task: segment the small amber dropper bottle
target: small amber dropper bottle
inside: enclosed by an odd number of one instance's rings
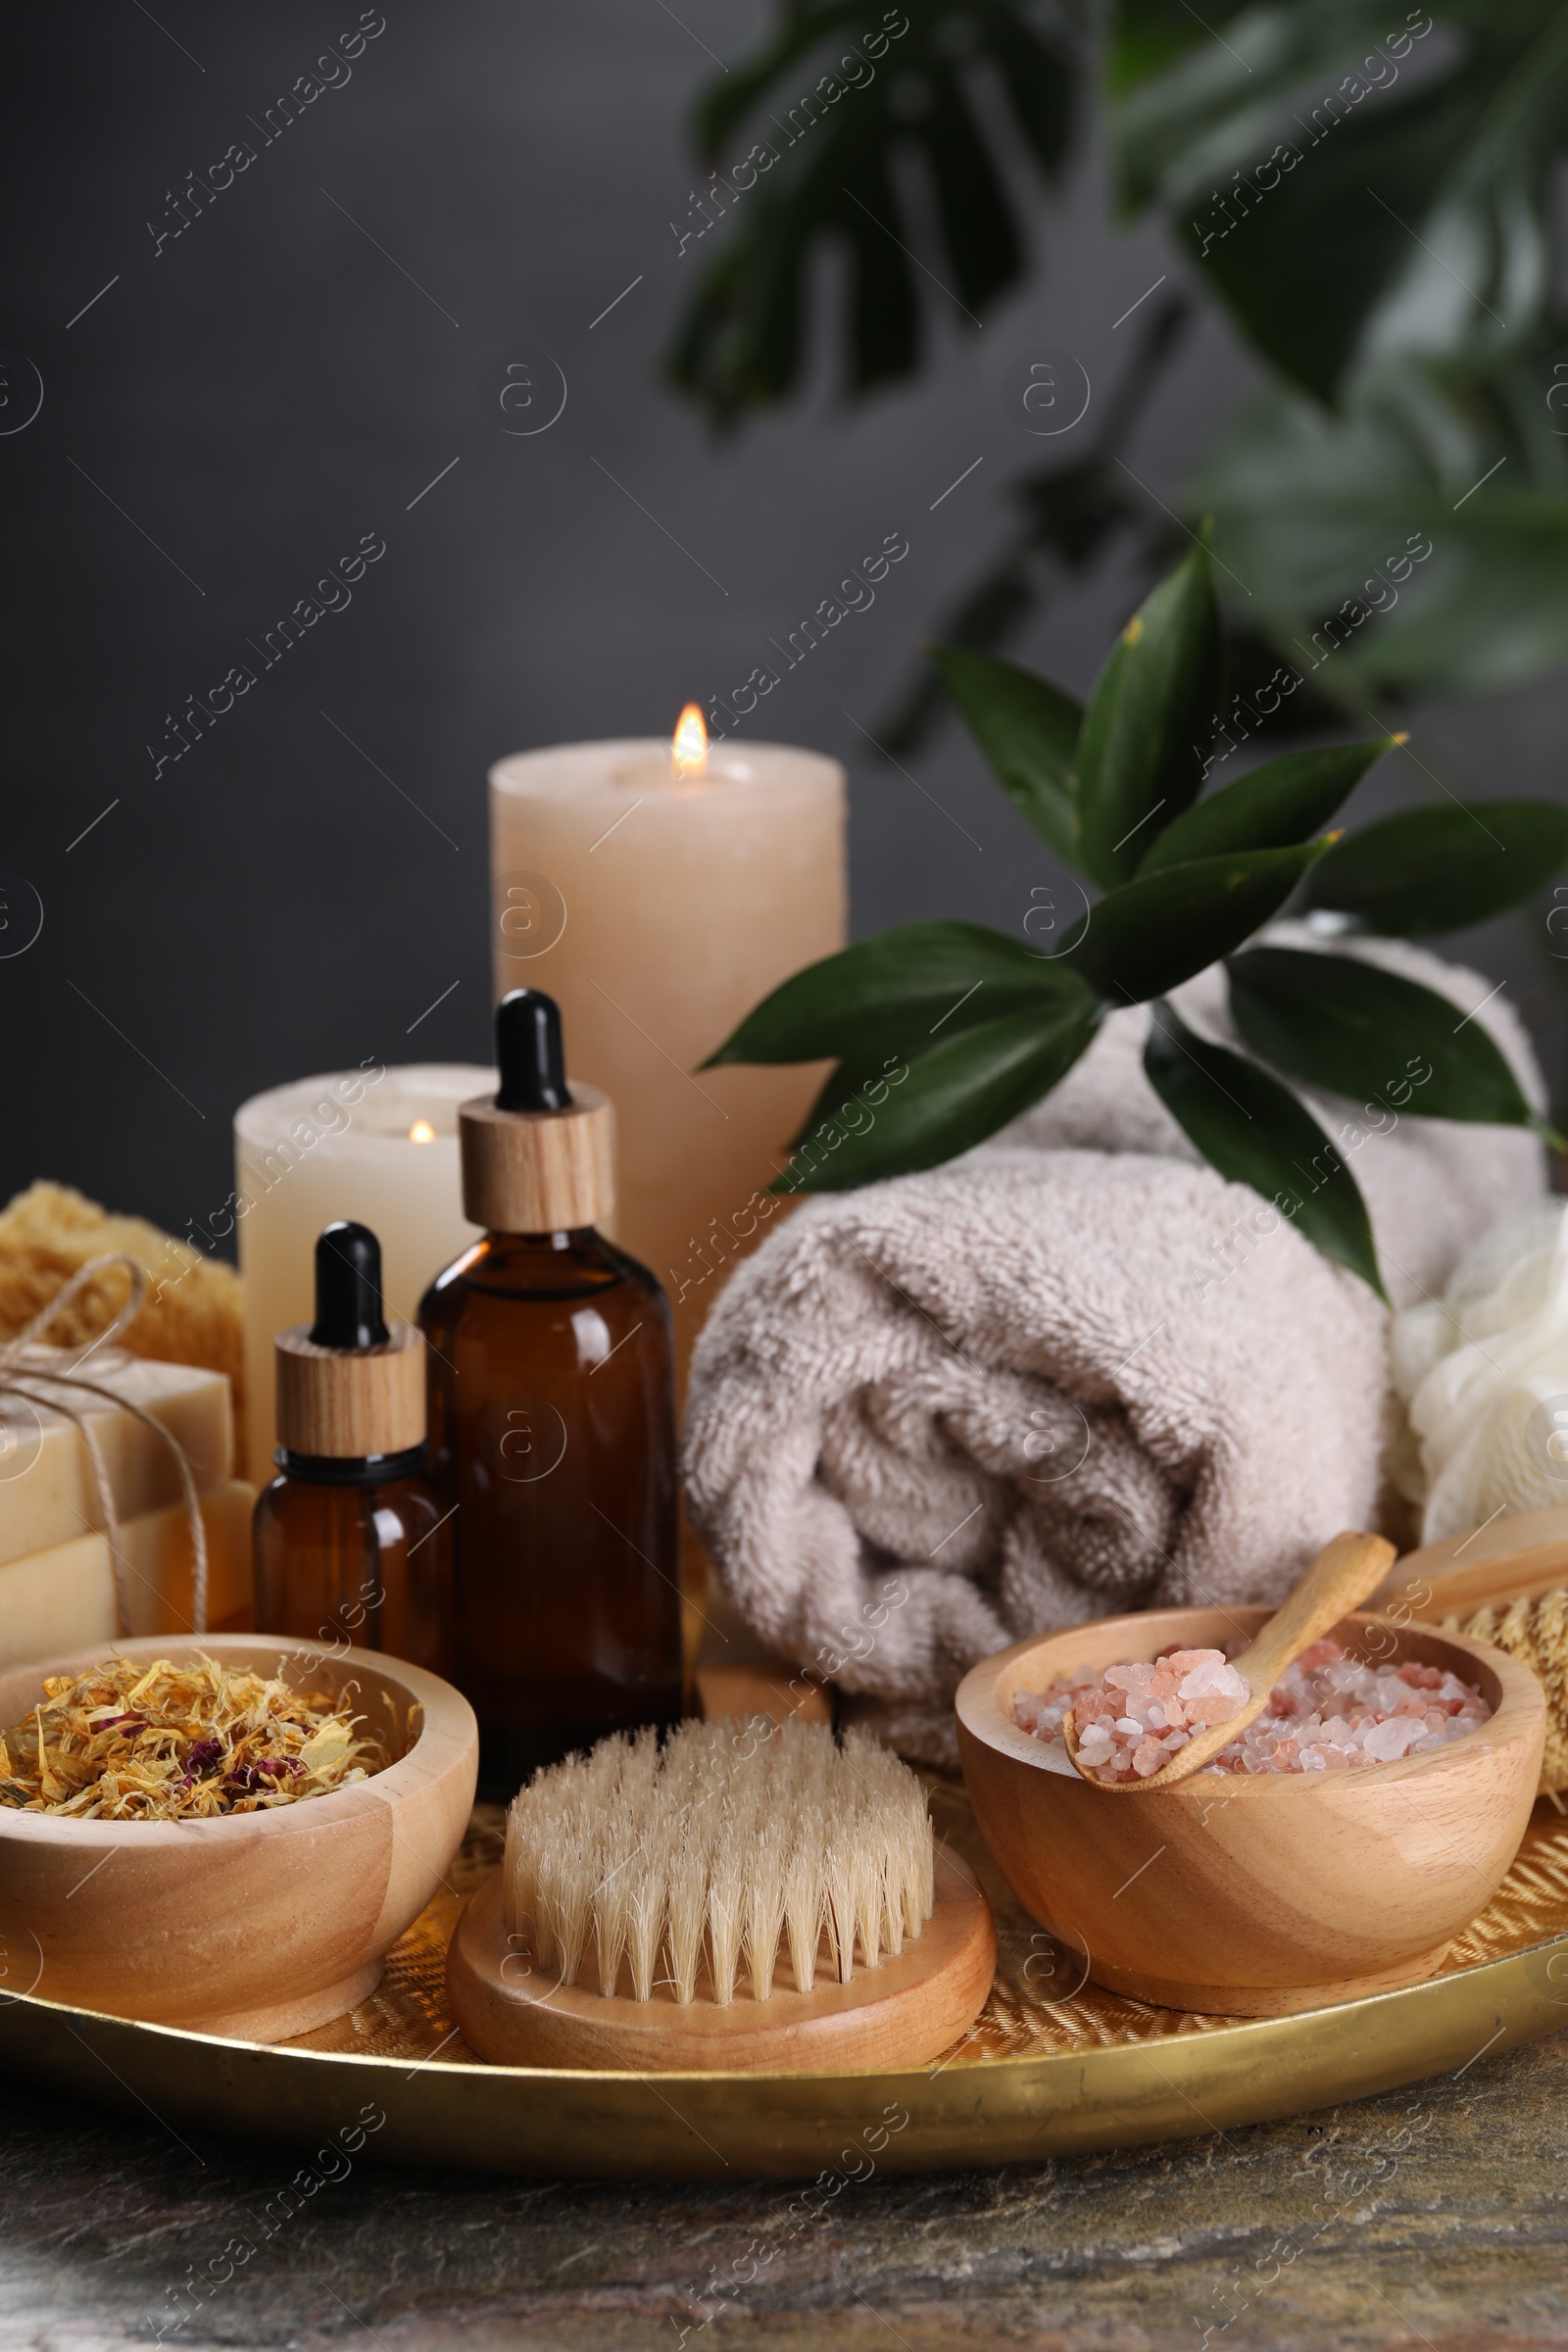
[[[593,1230],[613,1206],[613,1112],[594,1089],[566,1085],[559,1009],[546,994],[519,989],[504,999],[495,1016],[500,1092],[460,1108],[465,1212],[485,1236],[433,1282],[418,1310],[429,1348],[431,1465],[446,1503],[454,1504],[454,1678],[480,1719],[480,1794],[509,1798],[533,1770],[624,1726],[672,1723],[682,1711],[673,1361],[669,1309],[657,1278]]]
[[[442,1507],[426,1476],[425,1348],[421,1334],[409,1324],[383,1320],[379,1244],[368,1227],[345,1221],[326,1226],[315,1248],[317,1321],[280,1332],[275,1338],[277,1460],[280,1473],[259,1497],[253,1526],[257,1629],[311,1641],[379,1649],[439,1672],[447,1667],[450,1633],[450,1556]]]

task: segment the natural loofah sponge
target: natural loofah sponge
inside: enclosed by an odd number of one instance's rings
[[[241,1284],[236,1272],[138,1218],[112,1215],[75,1190],[40,1180],[14,1198],[0,1215],[0,1342],[17,1336],[89,1258],[108,1252],[126,1253],[148,1269],[146,1301],[119,1344],[137,1356],[223,1371],[231,1382],[237,1436],[243,1429],[243,1324]],[[125,1298],[124,1274],[111,1269],[88,1284],[40,1337],[51,1346],[90,1341],[111,1319]]]
[[[1568,1587],[1561,1587],[1538,1595],[1499,1600],[1479,1609],[1460,1626],[1451,1616],[1444,1623],[1505,1651],[1534,1672],[1544,1687],[1548,1703],[1545,1745],[1541,1782],[1543,1791],[1568,1790]]]

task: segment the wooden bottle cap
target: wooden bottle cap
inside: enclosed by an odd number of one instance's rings
[[[465,1216],[488,1231],[518,1234],[554,1233],[597,1225],[609,1215],[614,1203],[614,1116],[612,1103],[595,1089],[573,1081],[570,1103],[559,1110],[517,1111],[500,1109],[492,1098],[478,1098],[460,1105],[459,1118]]]
[[[276,1427],[279,1446],[292,1452],[314,1457],[352,1458],[397,1454],[422,1445],[426,1437],[425,1342],[415,1326],[389,1319],[387,1344],[368,1348],[330,1348],[314,1344],[308,1324],[281,1330],[275,1337]]]

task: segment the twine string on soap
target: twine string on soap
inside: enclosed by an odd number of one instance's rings
[[[111,1386],[82,1377],[76,1367],[97,1349],[113,1345],[137,1317],[146,1297],[146,1271],[130,1256],[114,1251],[87,1260],[15,1339],[0,1344],[0,1398],[11,1396],[57,1412],[75,1426],[82,1438],[92,1469],[114,1570],[119,1637],[127,1637],[130,1627],[126,1574],[113,1487],[93,1418],[81,1397],[94,1396],[132,1416],[170,1446],[179,1478],[192,1547],[192,1632],[205,1634],[209,1579],[205,1531],[195,1480],[186,1453],[172,1431],[142,1407],[126,1399]],[[69,1370],[61,1368],[59,1358],[70,1351],[45,1347],[39,1337],[94,1275],[119,1267],[131,1278],[125,1300],[102,1333],[75,1356]],[[63,1396],[42,1391],[67,1391]]]

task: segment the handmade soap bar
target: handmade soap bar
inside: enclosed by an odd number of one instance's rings
[[[102,1534],[84,1533],[74,1540],[0,1566],[0,1668],[62,1656],[98,1642],[112,1646],[118,1633],[115,1576],[108,1541]],[[174,1506],[120,1523],[120,1547],[125,1570],[131,1635],[185,1635],[191,1630],[191,1538],[183,1506]],[[201,1495],[209,1562],[208,1627],[231,1631],[248,1621],[251,1592],[250,1528],[256,1491],[243,1481],[227,1481]]]
[[[106,1523],[84,1438],[65,1412],[7,1394],[0,1405],[0,1565],[67,1544]],[[185,1449],[198,1490],[210,1489],[229,1478],[233,1465],[233,1427],[228,1378],[220,1372],[130,1357],[118,1349],[80,1358],[80,1350],[61,1351],[60,1360],[160,1421]],[[122,1523],[181,1500],[178,1467],[167,1442],[116,1403],[76,1388],[69,1393],[76,1409],[92,1419]]]
[[[121,1551],[127,1570],[127,1599],[130,1635],[186,1634],[191,1630],[192,1549],[188,1520],[183,1505],[174,1505],[121,1526]],[[242,1631],[251,1625],[253,1585],[252,1527],[257,1489],[246,1481],[230,1480],[202,1494],[200,1503],[208,1555],[207,1627],[214,1631]]]

